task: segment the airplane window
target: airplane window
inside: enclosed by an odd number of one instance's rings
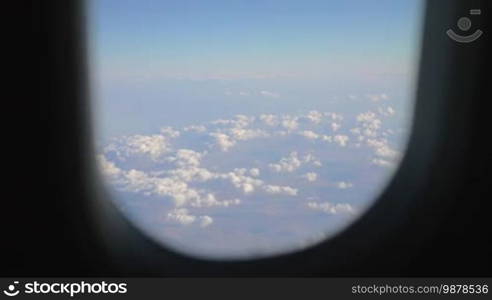
[[[412,119],[423,7],[422,1],[251,0],[247,1],[213,0],[207,1],[97,0],[89,4],[89,31],[91,82],[95,121],[95,141],[98,165],[113,202],[126,217],[145,234],[164,246],[184,254],[211,259],[242,259],[264,257],[303,249],[316,244],[342,231],[371,207],[394,174],[404,153]]]

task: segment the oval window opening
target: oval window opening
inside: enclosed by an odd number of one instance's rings
[[[91,77],[95,124],[97,159],[112,200],[124,215],[144,233],[164,246],[185,254],[210,259],[239,259],[265,257],[303,249],[325,240],[347,227],[374,203],[393,175],[404,153],[412,119],[423,6],[422,1],[224,1],[118,1],[90,1],[89,9]]]

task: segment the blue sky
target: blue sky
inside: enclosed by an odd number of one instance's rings
[[[291,75],[318,76],[334,74],[353,77],[352,71],[380,73],[409,72],[407,57],[412,55],[413,37],[415,30],[415,20],[419,18],[420,8],[416,1],[311,1],[304,2],[296,1],[175,1],[118,1],[104,0],[98,2],[95,11],[95,42],[99,45],[97,59],[110,72],[146,73],[153,77],[166,76],[173,78],[184,76],[210,78],[221,76],[228,78],[268,75],[286,76]]]
[[[411,121],[414,81],[417,68],[422,8],[421,1],[125,1],[99,0],[90,2],[89,13],[92,81],[99,160],[117,204],[143,230],[165,244],[196,255],[218,257],[238,257],[252,255],[268,255],[309,245],[340,230],[369,206],[386,183],[403,155]]]

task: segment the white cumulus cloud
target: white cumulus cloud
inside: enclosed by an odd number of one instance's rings
[[[301,131],[299,134],[307,138],[308,139],[312,140],[320,138],[319,137],[319,135],[314,132],[309,130],[304,130],[306,131]]]
[[[353,207],[349,204],[345,203],[339,203],[335,204],[328,202],[310,202],[306,205],[311,209],[316,210],[324,212],[328,214],[336,215],[337,214],[353,214],[355,211]]]
[[[118,148],[118,153],[122,154],[126,157],[134,155],[148,155],[151,159],[156,160],[160,159],[163,155],[169,153],[171,150],[171,145],[169,140],[165,135],[137,135],[127,136],[123,137],[117,141],[120,146],[114,146]]]
[[[341,181],[336,183],[336,186],[341,189],[347,189],[353,187],[353,184],[349,182],[348,182]]]
[[[323,118],[323,114],[320,112],[313,110],[308,113],[307,117],[312,123],[317,124],[321,123],[321,122]]]
[[[202,227],[206,227],[212,224],[213,222],[213,218],[209,217],[211,216],[200,216],[200,226]]]
[[[206,131],[208,129],[203,125],[192,125],[188,126],[185,126],[183,130],[187,132],[192,131],[190,132],[202,133]]]
[[[334,141],[339,145],[343,147],[345,147],[346,146],[349,139],[349,137],[345,135],[335,135],[333,138]]]
[[[261,121],[263,121],[263,123],[269,126],[274,126],[278,125],[278,118],[276,115],[270,114],[261,114],[259,118],[260,118]]]
[[[316,181],[318,176],[317,175],[315,172],[309,172],[305,174],[302,177],[311,182]]]
[[[217,145],[219,146],[222,151],[226,152],[232,147],[236,144],[236,141],[231,138],[226,134],[218,132],[217,132],[210,133],[210,135],[215,138]]]
[[[178,130],[174,130],[173,127],[171,127],[167,126],[169,127],[164,127],[160,129],[160,132],[164,135],[170,138],[176,138],[180,136],[180,132]]]
[[[196,216],[191,215],[186,208],[182,208],[178,209],[175,209],[169,212],[167,215],[168,220],[171,220],[179,223],[183,225],[187,225],[191,224],[196,221]]]
[[[269,164],[269,167],[276,172],[292,172],[300,167],[302,163],[298,156],[297,151],[296,153],[295,151],[290,153],[288,157],[281,158],[281,160],[277,163],[275,163]]]
[[[250,175],[254,177],[258,177],[260,174],[260,170],[257,168],[253,168],[249,170]]]
[[[264,188],[267,193],[272,194],[282,194],[286,195],[293,196],[297,195],[298,190],[294,188],[287,186],[286,186],[266,185]]]
[[[283,127],[290,131],[297,129],[299,125],[297,117],[285,116],[283,116],[281,124]]]

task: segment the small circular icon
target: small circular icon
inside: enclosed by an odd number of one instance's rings
[[[16,284],[20,283],[18,281],[14,281],[14,284],[12,284],[8,285],[7,290],[4,290],[3,293],[9,297],[18,295],[21,292],[18,290],[16,290],[15,284]]]
[[[458,21],[457,23],[458,29],[459,27],[462,31],[466,31],[470,29],[471,27],[471,20],[469,18],[465,17],[461,17]]]
[[[453,40],[460,43],[470,43],[476,40],[483,34],[482,30],[478,29],[474,32],[468,35],[461,35],[453,31],[453,29],[447,29],[446,34]],[[470,18],[466,17],[460,17],[457,22],[457,26],[461,31],[465,32],[469,30],[472,26],[472,22]],[[469,13],[473,16],[481,15],[481,9],[470,9]]]

